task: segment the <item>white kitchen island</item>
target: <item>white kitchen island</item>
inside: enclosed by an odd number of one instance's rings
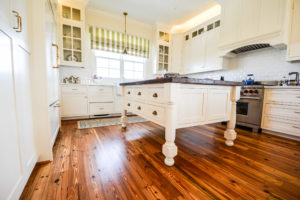
[[[165,78],[163,79],[156,79],[134,82],[121,83],[123,100],[122,111],[122,127],[126,129],[127,112],[131,112],[160,125],[165,127],[165,138],[166,142],[163,146],[162,151],[165,156],[165,164],[171,167],[174,163],[174,158],[177,154],[177,146],[175,145],[176,129],[181,128],[227,121],[227,129],[224,133],[225,140],[226,145],[233,146],[236,135],[235,129],[236,119],[236,101],[239,100],[241,84],[236,82],[208,80],[184,78]]]

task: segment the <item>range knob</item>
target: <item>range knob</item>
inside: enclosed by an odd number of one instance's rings
[[[244,90],[244,94],[245,92],[247,95],[248,91],[249,90]]]
[[[249,93],[252,94],[253,92],[253,90],[249,90]]]
[[[258,90],[254,90],[254,93],[257,94],[258,94]]]

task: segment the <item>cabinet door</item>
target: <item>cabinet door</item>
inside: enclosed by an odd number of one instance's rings
[[[58,106],[57,108],[57,104],[59,104],[59,102],[57,102],[57,103],[53,105],[49,108],[50,118],[50,123],[51,139],[51,144],[53,147],[58,131],[59,131],[60,123],[60,111]]]
[[[88,115],[88,109],[87,111],[88,105],[87,97],[88,96],[79,94],[77,95],[72,95],[64,94],[62,97],[62,116],[67,117],[79,116],[83,116]]]
[[[0,108],[1,112],[0,113],[1,138],[0,143],[0,158],[1,162],[0,169],[0,180],[2,181],[0,187],[0,199],[8,199],[18,183],[21,177],[21,171],[20,166],[21,162],[19,152],[17,126],[16,110],[15,106],[14,87],[13,83],[12,50],[12,40],[0,27],[0,53],[1,57],[0,72],[0,97],[1,101]]]
[[[291,30],[289,38],[288,55],[288,59],[289,61],[293,61],[300,60],[300,18],[300,0],[294,0],[293,2],[292,9],[293,7],[292,13],[291,26]]]
[[[220,37],[220,28],[214,28],[208,32],[206,36],[205,57],[206,57],[205,64],[205,71],[209,71],[213,70],[222,69],[222,64],[223,58],[219,57],[218,48]]]
[[[21,20],[20,23],[21,27],[19,29],[20,32],[17,32],[16,36],[20,39],[22,43],[21,45],[26,49],[28,49],[29,38],[28,31],[29,33],[29,28],[28,24],[29,20],[29,14],[28,10],[29,10],[28,6],[30,5],[30,1],[28,0],[11,0],[11,23],[11,27],[15,27],[18,25],[18,21],[16,16],[12,11],[15,11],[19,13],[20,19]]]
[[[242,6],[241,5],[241,1],[239,0],[224,0],[222,4],[222,8],[221,27],[221,40],[220,42],[221,46],[228,45],[233,43],[238,40],[240,32],[240,15]]]
[[[0,22],[6,26],[9,27],[10,23],[10,17],[11,13],[10,6],[10,0],[1,0],[0,3]]]
[[[286,1],[284,0],[261,0],[260,16],[259,21],[259,33],[261,34],[265,34],[272,33],[277,31],[281,31],[282,27],[284,16],[285,5]]]
[[[57,44],[56,33],[56,24],[54,16],[52,11],[50,2],[47,1],[46,8],[46,47],[47,65],[48,87],[48,99],[49,105],[53,104],[53,102],[56,102],[59,98],[59,69],[55,68],[54,67],[58,66],[57,59],[57,50],[55,46],[52,46],[52,44]]]
[[[261,4],[261,0],[242,0],[241,3],[241,9],[242,9],[240,22],[239,26],[240,30],[239,36],[240,36],[239,40],[244,40],[255,37],[256,36],[259,34],[258,32],[260,13]]]

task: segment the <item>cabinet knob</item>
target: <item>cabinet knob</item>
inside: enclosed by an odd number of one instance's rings
[[[156,116],[157,115],[157,111],[153,111],[152,114]]]
[[[129,92],[128,90],[127,94],[131,94],[130,90]]]
[[[128,103],[127,106],[130,107],[130,103]]]
[[[138,92],[138,95],[141,96],[141,92]]]
[[[140,110],[141,110],[141,107],[139,105],[137,109]]]
[[[156,94],[155,92],[153,95],[154,98],[157,98],[158,96],[157,92]]]

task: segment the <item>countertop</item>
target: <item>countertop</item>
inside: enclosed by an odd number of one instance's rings
[[[82,83],[78,84],[70,83],[60,83],[60,85],[71,86],[116,86],[116,84],[108,83]]]
[[[300,89],[300,86],[264,86],[264,88],[266,88],[269,89],[267,88],[274,89]]]
[[[120,83],[121,86],[128,85],[134,85],[151,84],[170,83],[192,84],[210,85],[214,85],[233,86],[242,86],[242,83],[240,82],[227,81],[215,80],[205,79],[187,78],[165,78],[161,79],[153,79],[145,80],[141,81],[129,82]]]

